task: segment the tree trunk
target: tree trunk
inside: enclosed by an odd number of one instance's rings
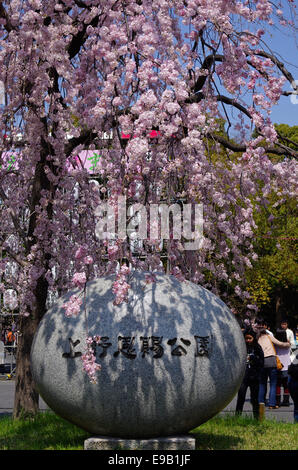
[[[20,322],[19,329],[21,333],[18,339],[16,362],[15,396],[13,417],[14,419],[21,418],[26,418],[35,414],[36,414],[39,408],[39,396],[31,374],[30,359],[30,354],[32,342],[38,325],[37,319],[32,319],[30,314],[30,317],[24,317],[20,318]]]
[[[14,410],[13,415],[14,419],[31,416],[37,413],[39,409],[39,395],[33,380],[30,363],[30,356],[32,344],[38,325],[46,311],[46,303],[48,291],[48,282],[43,275],[37,281],[36,286],[33,292],[35,299],[35,303],[29,317],[21,317],[19,325],[20,336],[18,340],[16,363],[16,374],[15,393]],[[47,145],[42,138],[44,150],[41,154],[41,158],[36,167],[32,188],[30,208],[31,215],[29,220],[27,254],[29,254],[32,248],[37,242],[36,237],[34,233],[37,225],[37,213],[35,209],[40,205],[42,190],[50,190],[53,198],[57,187],[52,184],[48,179],[45,171],[46,161],[48,150]],[[50,253],[43,253],[43,266],[46,273],[49,268]],[[53,214],[53,207],[52,202],[49,202],[46,209],[48,220],[52,220]],[[52,162],[48,162],[47,165],[56,175],[57,170],[53,166]],[[52,233],[49,233],[49,240],[52,234]],[[46,124],[44,120],[45,128]]]
[[[34,292],[36,301],[34,310],[29,317],[20,317],[19,329],[21,334],[18,339],[16,362],[16,370],[15,393],[13,419],[29,417],[37,413],[39,409],[39,395],[31,373],[30,356],[32,343],[40,321],[46,310],[46,302],[48,290],[48,281],[43,277],[39,277],[36,288]]]
[[[280,292],[277,293],[275,308],[275,324],[276,328],[280,327],[280,325],[282,314],[282,309],[281,311],[282,303],[282,296]]]

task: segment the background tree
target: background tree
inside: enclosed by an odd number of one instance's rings
[[[288,316],[293,328],[297,321],[297,315],[295,307],[297,296],[297,218],[296,197],[284,197],[280,192],[273,189],[264,196],[263,189],[263,182],[259,181],[259,190],[251,197],[254,207],[254,218],[256,225],[254,231],[255,235],[253,245],[257,257],[253,262],[253,269],[248,268],[242,281],[250,295],[246,302],[242,302],[240,298],[231,291],[229,297],[231,304],[242,318],[253,313],[247,309],[247,304],[254,304],[259,315],[266,317],[269,324],[273,327],[278,327],[282,316]],[[298,151],[297,126],[280,125],[274,124],[275,128],[280,140]],[[283,162],[285,156],[269,154],[270,161],[276,164]],[[258,131],[253,131],[253,138],[258,137]],[[262,140],[261,145],[267,144]]]
[[[256,0],[252,6],[245,1],[224,0],[211,4],[196,0],[191,1],[107,0],[50,0],[0,1],[0,79],[5,84],[6,100],[0,118],[0,152],[1,244],[7,255],[3,263],[14,262],[17,268],[12,285],[18,294],[20,314],[14,417],[38,410],[38,395],[31,377],[29,356],[34,333],[46,310],[50,292],[62,293],[73,285],[84,288],[88,279],[116,271],[118,264],[122,267],[114,282],[115,303],[125,300],[131,268],[153,271],[163,267],[159,240],[145,240],[139,254],[132,251],[129,240],[119,238],[112,243],[97,239],[95,209],[102,201],[101,194],[108,194],[110,203],[116,204],[118,195],[126,196],[128,203],[138,202],[146,205],[163,201],[170,203],[178,198],[186,203],[199,203],[204,205],[204,241],[200,251],[184,251],[180,240],[170,239],[165,246],[168,272],[201,284],[217,293],[223,279],[242,299],[248,295],[240,287],[245,271],[255,256],[253,249],[253,205],[250,197],[262,182],[264,195],[275,187],[289,197],[294,193],[297,151],[279,140],[268,113],[283,93],[285,81],[294,82],[293,77],[261,39],[266,28],[270,30],[274,21],[280,21],[284,27],[293,27],[279,9],[266,0]],[[76,167],[75,156],[83,149],[100,147],[102,132],[112,132],[112,138],[98,168],[101,180],[99,192],[89,180],[87,172]],[[258,128],[259,137],[248,139],[241,135],[236,143],[223,135],[217,118],[225,118],[232,127],[231,110],[236,110]],[[77,315],[83,308],[83,296],[72,297],[65,309],[66,315]],[[18,167],[14,169],[5,167],[5,151],[21,150]],[[219,143],[227,150],[227,163],[210,158]],[[273,165],[267,152],[287,157],[280,164]],[[153,129],[160,130],[157,143],[149,142],[148,133]],[[241,158],[231,159],[231,152],[242,152]],[[134,137],[125,142],[121,137],[122,132]]]
[[[276,123],[275,128],[277,133],[280,141],[287,145],[291,148],[297,151],[298,147],[298,126],[290,126],[286,124],[281,124],[277,125]]]
[[[295,325],[297,321],[297,316],[296,307],[298,281],[297,274],[297,241],[298,237],[297,214],[297,207],[295,198],[281,198],[276,193],[269,196],[270,203],[266,210],[261,209],[255,217],[258,228],[256,231],[256,237],[254,245],[256,253],[258,253],[258,259],[254,264],[254,273],[248,273],[249,290],[255,300],[261,314],[266,317],[273,327],[277,327],[283,316],[288,317],[290,324]]]

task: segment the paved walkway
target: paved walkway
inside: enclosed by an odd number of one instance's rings
[[[12,414],[14,404],[14,400],[15,384],[14,380],[6,380],[0,377],[0,416],[6,414]],[[290,400],[290,407],[281,407],[276,410],[270,410],[266,407],[265,416],[266,419],[272,419],[278,421],[288,422],[293,423],[293,413],[294,409],[292,400]],[[220,413],[220,415],[235,414],[236,398],[235,396],[234,399],[229,403],[227,407],[223,409]],[[252,408],[249,399],[249,394],[248,398],[245,403],[243,413],[244,414],[252,415]],[[48,408],[45,402],[40,398],[39,406],[41,410],[46,410]]]
[[[12,414],[14,405],[15,384],[15,380],[5,380],[5,378],[0,376],[0,416],[6,414]],[[41,410],[49,409],[48,408],[44,401],[40,398],[39,406]]]
[[[294,421],[294,408],[292,399],[290,399],[290,407],[281,407],[275,410],[269,410],[268,406],[265,409],[265,419],[267,419],[284,422],[288,422],[293,423]],[[221,411],[220,415],[230,414],[234,414],[236,406],[237,396],[228,404],[228,406]],[[246,415],[253,416],[252,410],[252,406],[250,402],[249,395],[249,391],[247,394],[247,398],[244,405],[243,411],[243,415],[248,414]]]

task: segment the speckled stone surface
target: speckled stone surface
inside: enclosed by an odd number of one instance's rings
[[[87,322],[83,311],[75,318],[66,318],[62,306],[75,291],[70,292],[47,312],[40,324],[32,346],[31,359],[33,376],[43,400],[58,414],[94,435],[130,438],[147,438],[185,434],[218,413],[230,402],[240,386],[245,368],[246,348],[242,333],[234,316],[223,302],[210,292],[187,281],[182,283],[172,276],[157,274],[157,282],[146,284],[145,273],[134,273],[130,281],[129,300],[116,307],[113,303],[114,295],[111,288],[114,277],[105,277],[89,283],[86,297],[87,311]],[[97,384],[92,384],[82,368],[81,355],[85,350],[86,328],[89,336],[98,335],[102,337],[102,346],[97,346],[96,357],[101,369],[97,374]]]
[[[175,436],[147,439],[128,439],[108,437],[101,436],[89,438],[84,443],[84,450],[156,450],[160,451],[165,450],[195,450],[196,439],[194,437],[185,435],[187,436]]]

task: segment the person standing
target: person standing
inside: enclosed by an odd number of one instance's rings
[[[295,349],[298,349],[298,325],[297,323],[296,328],[294,334],[295,345]]]
[[[263,321],[263,325],[266,331],[266,333],[270,335],[271,336],[273,336],[273,334],[270,330],[266,321],[264,319]]]
[[[282,348],[276,345],[276,352],[279,357],[281,362],[282,362],[283,368],[277,372],[276,400],[276,406],[291,406],[289,401],[290,397],[288,386],[288,368],[291,363],[291,348]],[[290,342],[287,336],[286,330],[281,328],[277,330],[275,336],[276,339],[282,342]],[[281,394],[283,388],[283,399],[281,402]]]
[[[263,351],[256,339],[256,333],[251,327],[243,331],[247,349],[246,371],[238,393],[236,407],[236,414],[240,414],[242,413],[247,391],[250,387],[250,396],[253,409],[253,414],[255,418],[259,418],[259,404],[258,400],[259,386],[259,375],[264,363],[264,356]]]
[[[269,330],[267,322],[263,319],[259,318],[255,318],[253,323],[252,325],[252,329],[253,327],[254,331],[258,332],[258,328],[261,326],[267,331],[265,332],[271,336],[273,336],[273,333]]]
[[[291,349],[294,350],[296,348],[296,344],[294,335],[293,331],[288,328],[288,322],[286,319],[282,319],[280,325],[281,329],[285,331],[287,336],[287,340],[290,344],[291,345]]]
[[[12,330],[10,329],[9,329],[6,336],[6,344],[7,346],[11,346],[12,348],[15,338],[15,337]]]
[[[276,396],[277,374],[277,367],[275,346],[279,346],[282,348],[290,348],[290,342],[279,342],[273,335],[269,335],[264,327],[264,323],[262,319],[257,319],[255,323],[255,327],[257,331],[257,336],[258,344],[262,347],[264,355],[264,365],[260,372],[259,395],[259,403],[265,403],[266,398],[268,377],[270,382],[269,401],[268,403],[269,409],[274,409],[279,407],[276,404]]]
[[[296,349],[292,354],[291,359],[291,363],[289,367],[288,368],[288,374],[289,378],[288,383],[289,391],[290,395],[293,400],[294,404],[294,423],[298,423],[298,349]]]

